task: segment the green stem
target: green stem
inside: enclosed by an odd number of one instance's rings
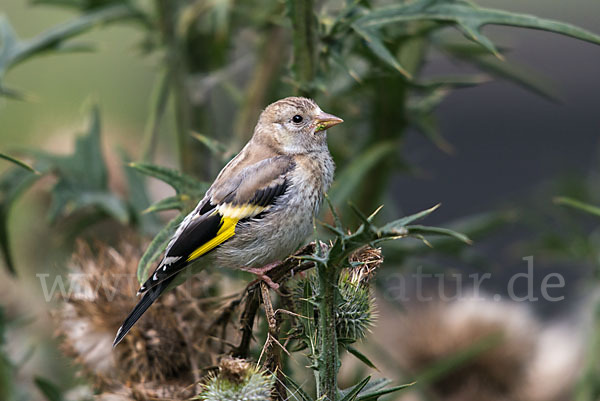
[[[312,87],[312,83],[316,74],[317,61],[316,52],[316,21],[314,13],[314,0],[288,0],[289,9],[293,32],[293,67],[294,77],[298,86],[297,90],[299,95],[310,97],[313,92]]]
[[[319,283],[319,355],[317,364],[318,370],[316,371],[317,381],[317,394],[319,400],[335,401],[337,394],[337,376],[339,364],[339,360],[336,331],[335,311],[337,304],[337,284],[339,279],[340,271],[336,266],[331,266],[319,265],[318,271]]]
[[[142,145],[141,160],[146,163],[150,163],[153,161],[158,143],[159,129],[165,113],[169,95],[169,76],[167,72],[162,72],[152,94],[150,115],[148,120]]]
[[[157,7],[160,17],[160,21],[163,38],[167,49],[166,60],[173,91],[176,117],[176,131],[180,165],[180,169],[187,174],[193,173],[194,165],[190,134],[191,130],[191,106],[185,85],[188,72],[187,70],[186,55],[183,45],[178,38],[177,29],[177,21],[179,9],[179,1],[173,0],[157,0]]]
[[[287,42],[282,29],[280,26],[271,26],[266,40],[262,45],[260,57],[253,72],[253,75],[245,91],[247,94],[242,109],[236,122],[234,130],[235,134],[236,148],[240,148],[249,140],[253,133],[253,128],[256,123],[257,118],[265,104],[269,93],[275,81],[273,77],[279,73],[282,62],[286,53]]]

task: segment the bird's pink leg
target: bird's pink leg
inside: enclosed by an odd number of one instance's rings
[[[265,282],[269,287],[276,291],[279,289],[279,284],[275,283],[266,273],[276,266],[282,262],[276,261],[271,263],[270,263],[261,267],[252,268],[250,267],[242,267],[241,270],[251,273],[255,275],[261,280]]]

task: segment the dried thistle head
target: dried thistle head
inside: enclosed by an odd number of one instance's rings
[[[263,371],[255,365],[241,359],[229,358],[223,358],[220,364],[218,373],[210,375],[202,386],[202,389],[197,398],[201,400],[212,401],[227,401],[236,400],[259,401],[267,401],[271,400],[271,394],[274,383],[274,379],[273,375]]]
[[[96,381],[97,387],[103,391],[105,396],[123,397],[167,399],[185,399],[194,395],[194,383],[200,380],[199,367],[214,365],[216,357],[205,345],[207,325],[215,308],[214,304],[203,303],[204,289],[196,279],[189,285],[180,286],[159,299],[118,347],[112,349],[112,340],[121,322],[137,301],[135,293],[138,284],[135,274],[142,247],[131,237],[124,237],[118,250],[101,243],[91,246],[83,242],[78,243],[69,267],[76,277],[70,296],[65,297],[55,315],[58,325],[58,333],[63,339],[62,347],[66,354],[76,359]]]
[[[383,262],[383,256],[380,248],[374,248],[369,246],[365,246],[351,254],[348,260],[351,266],[349,270],[351,277],[351,281],[356,284],[361,283],[368,283],[374,275],[376,270]]]
[[[461,352],[474,352],[473,356],[458,364],[447,373],[431,381],[430,388],[437,399],[469,401],[524,400],[523,394],[527,384],[527,376],[538,331],[537,321],[525,306],[506,302],[495,302],[478,298],[467,298],[448,303],[435,303],[412,308],[399,320],[397,328],[398,332],[397,350],[401,363],[406,370],[416,374]]]

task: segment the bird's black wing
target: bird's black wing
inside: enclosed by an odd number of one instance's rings
[[[232,190],[215,194],[209,189],[206,196],[199,204],[194,211],[187,216],[177,230],[168,246],[163,259],[153,273],[139,289],[138,294],[145,294],[127,318],[118,332],[113,345],[118,344],[136,322],[148,308],[168,287],[175,278],[187,265],[213,250],[218,246],[235,235],[235,228],[238,221],[254,217],[266,212],[279,196],[284,194],[289,185],[286,175],[293,167],[293,163],[280,158],[276,160],[268,159],[246,168],[228,183]]]

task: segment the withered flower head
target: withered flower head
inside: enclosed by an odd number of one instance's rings
[[[437,400],[475,401],[526,400],[524,394],[527,384],[528,370],[533,357],[534,345],[539,331],[538,322],[526,306],[507,302],[496,302],[479,298],[466,298],[448,303],[435,303],[411,308],[398,323],[398,354],[404,368],[415,374],[422,372],[457,355],[465,355],[466,359],[459,362],[446,373],[432,380],[430,387]]]
[[[90,246],[81,241],[77,245],[70,267],[76,279],[70,295],[64,298],[56,315],[59,335],[63,338],[63,350],[83,366],[107,399],[151,398],[185,399],[196,394],[194,383],[200,381],[199,368],[214,365],[216,357],[203,344],[211,311],[216,307],[202,302],[204,289],[199,280],[192,280],[190,285],[179,287],[160,298],[119,346],[113,349],[112,345],[113,337],[123,318],[137,301],[135,294],[138,283],[135,274],[142,247],[129,236],[121,241],[119,250],[101,243]]]

